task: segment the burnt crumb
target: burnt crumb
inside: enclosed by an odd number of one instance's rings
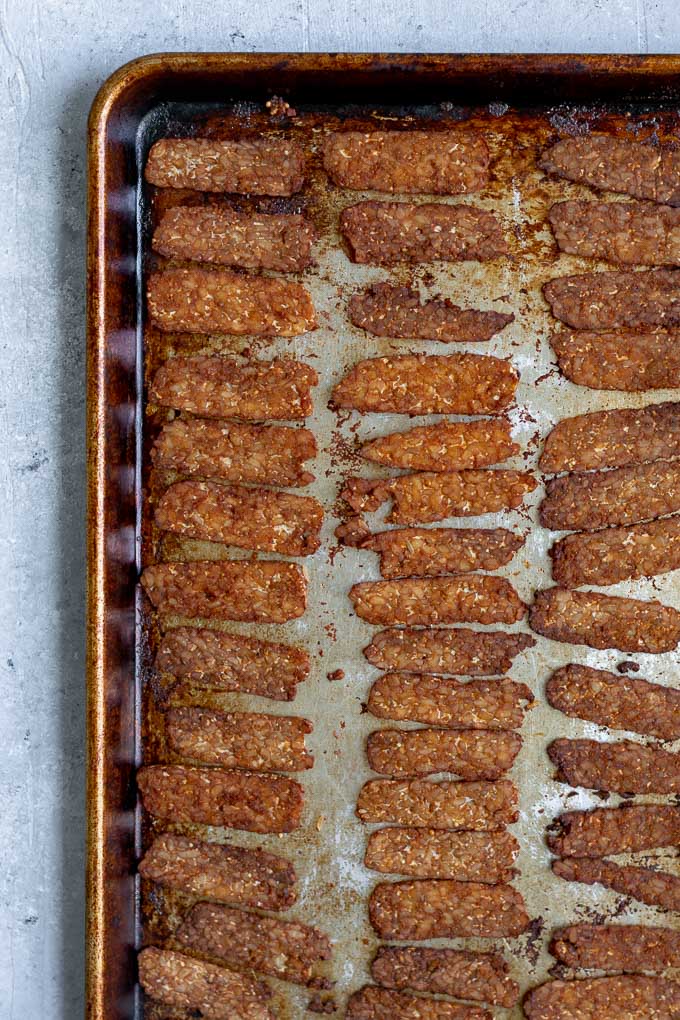
[[[332,682],[344,679],[345,675],[345,671],[341,669],[337,669],[327,674],[327,679]]]
[[[297,111],[286,101],[282,97],[274,96],[271,99],[266,101],[265,106],[272,118],[293,118],[297,117]]]
[[[329,978],[321,976],[313,976],[307,983],[307,987],[311,989],[329,990],[335,986],[336,982],[329,979]]]
[[[558,962],[549,968],[548,972],[553,979],[562,980],[571,979],[572,973],[571,969],[562,963]]]
[[[526,935],[526,943],[524,949],[524,955],[531,965],[535,966],[539,958],[542,946],[542,938],[546,925],[545,919],[541,916],[531,919]]]
[[[640,665],[632,660],[624,660],[618,664],[616,668],[619,673],[634,672],[638,672],[640,669]]]
[[[332,998],[324,998],[323,996],[316,994],[309,1001],[307,1008],[308,1011],[320,1014],[331,1014],[336,1012],[338,1007],[334,999]]]

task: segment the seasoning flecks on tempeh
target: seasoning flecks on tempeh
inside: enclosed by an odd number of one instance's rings
[[[561,277],[550,280],[543,288],[543,293],[555,317],[574,329],[601,330],[622,327],[630,328],[656,326],[673,326],[680,323],[680,275],[677,270],[655,269],[643,271],[608,271]]]
[[[193,268],[169,268],[151,274],[147,287],[147,300],[149,315],[154,324],[164,331],[263,336],[297,336],[316,328],[315,312],[309,292],[298,282],[269,277],[242,274],[228,270]]]
[[[288,860],[260,849],[208,842],[164,832],[156,838],[139,865],[139,872],[146,879],[196,895],[272,911],[287,909],[297,900],[297,879],[294,867]]]
[[[300,214],[283,214],[243,213],[226,206],[207,205],[203,206],[176,206],[166,211],[154,233],[152,243],[153,249],[163,256],[248,269],[264,269],[282,272],[300,272],[312,263],[311,247],[315,237],[314,225]]]
[[[586,739],[573,739],[561,738],[553,741],[548,748],[548,754],[556,769],[556,780],[570,785],[623,794],[680,794],[680,755],[657,747],[644,745],[630,740],[609,743]]]
[[[499,414],[512,402],[520,376],[509,362],[492,356],[465,353],[450,355],[427,355],[409,354],[367,359],[357,362],[332,391],[332,405],[339,409],[354,409],[365,412],[402,413],[413,416],[431,414]]]
[[[411,1020],[492,1020],[491,1014],[486,1010],[479,1007],[457,1002],[424,997],[371,985],[366,985],[351,995],[347,1003],[346,1020]]]
[[[582,257],[598,259],[625,265],[663,266],[680,264],[680,210],[666,206],[644,203],[577,201],[563,201],[552,205],[548,217],[560,251]]]
[[[380,946],[371,968],[371,975],[377,983],[386,987],[441,994],[508,1007],[516,1006],[520,996],[519,985],[509,977],[509,967],[502,955],[498,953],[438,948],[399,946]]]
[[[620,894],[631,897],[643,903],[667,910],[680,911],[680,877],[651,867],[626,866],[598,858],[579,858],[570,857],[553,861],[552,869],[555,874],[565,880],[589,884],[600,884]]]
[[[464,682],[429,674],[406,673],[385,673],[373,683],[366,706],[373,716],[399,721],[406,720],[454,729],[499,730],[510,730],[522,727],[525,711],[533,705],[533,694],[526,685],[507,679],[477,679]]]
[[[314,975],[315,965],[331,956],[331,945],[327,936],[317,929],[293,920],[267,917],[225,906],[202,902],[193,906],[176,933],[177,940],[187,949],[219,960],[231,967],[264,974],[297,984],[306,984]]]
[[[587,584],[604,586],[628,579],[663,574],[680,568],[680,516],[673,516],[627,527],[609,528],[590,534],[569,535],[555,543],[550,550],[553,579],[562,587],[576,587]]]
[[[367,755],[370,767],[377,773],[394,777],[419,776],[442,772],[453,773],[466,780],[496,780],[511,768],[523,742],[518,734],[502,731],[421,729],[417,730],[385,729],[370,733],[367,743]]]
[[[182,706],[169,709],[166,715],[166,732],[171,749],[183,757],[229,768],[241,768],[264,771],[296,772],[311,768],[315,760],[305,747],[305,736],[313,731],[312,724],[305,718],[246,712],[225,713],[195,706]]]
[[[601,977],[578,980],[554,980],[533,989],[525,999],[523,1006],[527,1020],[639,1020],[671,1020],[680,1015],[680,983],[659,977],[636,974],[611,977]]]
[[[550,951],[560,963],[573,969],[598,970],[613,972],[662,971],[667,968],[680,966],[680,932],[667,928],[628,924],[576,924],[555,930],[550,945]]]
[[[443,829],[458,829],[476,831],[490,831],[503,829],[518,818],[517,804],[518,794],[515,785],[507,780],[492,782],[433,781],[420,779],[406,780],[378,779],[366,782],[360,792],[357,803],[357,815],[364,823],[383,822],[406,826]]]
[[[371,664],[383,669],[393,669],[416,673],[426,672],[470,676],[494,676],[506,673],[517,655],[536,644],[530,635],[523,633],[483,632],[462,628],[447,629],[390,629],[379,632],[364,650],[364,655]]]
[[[304,573],[298,565],[287,562],[229,560],[159,563],[147,567],[142,574],[141,582],[154,606],[162,616],[176,616],[222,619],[246,622],[281,623],[300,617],[305,612],[307,584]]]
[[[292,556],[311,556],[319,547],[324,513],[322,505],[315,498],[273,490],[204,481],[181,481],[170,486],[159,500],[154,517],[157,527],[187,538],[216,542],[249,550],[274,552]]]
[[[304,183],[305,166],[302,150],[292,141],[278,138],[266,138],[231,140],[218,140],[198,138],[168,139],[157,141],[151,148],[145,170],[146,181],[157,186],[181,188],[212,192],[282,196],[287,197],[301,190]]]
[[[432,625],[452,623],[474,623],[485,624],[498,623],[513,624],[526,616],[526,607],[509,581],[501,577],[468,574],[449,578],[415,578],[362,582],[354,585],[348,594],[357,616],[375,625]]]
[[[550,341],[562,373],[574,383],[595,389],[635,392],[669,388],[680,388],[680,331],[662,331],[651,333],[638,333],[622,331],[605,333],[593,333],[585,331],[562,331],[552,335]]]
[[[369,901],[369,916],[373,926],[380,938],[404,941],[420,941],[437,938],[477,937],[488,938],[517,936],[527,929],[529,922],[522,897],[519,892],[509,885],[496,885],[448,880],[416,880],[391,883],[380,883],[374,889]]]
[[[489,151],[482,132],[456,131],[410,131],[334,132],[326,139],[323,150],[324,166],[334,184],[353,190],[399,193],[460,194],[479,191],[488,184]]]
[[[356,326],[375,336],[402,339],[432,340],[445,343],[458,342],[479,342],[489,340],[514,320],[514,315],[500,312],[459,307],[446,298],[438,297],[421,302],[418,291],[410,287],[394,285],[387,283],[378,283],[352,296],[348,305],[348,315],[351,322]]]
[[[518,841],[509,832],[451,832],[443,830],[389,826],[370,833],[365,858],[366,867],[382,873],[390,873],[419,878],[440,878],[496,884],[510,882],[515,872],[513,865],[519,851]]]
[[[548,844],[552,852],[560,856],[579,857],[597,857],[673,846],[680,842],[680,806],[668,804],[625,804],[619,807],[567,812],[557,818],[548,837]]]
[[[441,472],[489,466],[503,461],[519,452],[519,445],[512,441],[509,424],[504,418],[478,421],[462,422],[441,421],[432,425],[417,426],[405,432],[397,432],[382,436],[363,444],[360,451],[362,457],[384,465],[415,470]]]
[[[312,413],[311,388],[318,384],[318,374],[309,364],[291,359],[243,362],[236,358],[198,356],[187,358],[170,358],[157,370],[149,390],[149,403],[187,411],[210,418],[233,418],[256,422],[263,419],[298,420],[303,419]]]

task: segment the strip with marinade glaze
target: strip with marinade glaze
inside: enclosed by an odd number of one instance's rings
[[[350,995],[345,1016],[347,1020],[423,1020],[492,1020],[491,1014],[486,1010],[479,1007],[456,1002],[419,996],[371,985],[367,985]]]
[[[508,1007],[516,1006],[520,996],[519,986],[509,975],[508,964],[500,953],[450,949],[402,946],[380,946],[371,968],[371,974],[375,982],[385,987],[441,994]]]
[[[526,607],[509,581],[501,577],[471,574],[448,578],[406,578],[395,580],[360,582],[350,589],[349,596],[357,616],[375,625],[432,625],[452,623],[509,624],[517,622],[526,616]]]
[[[595,389],[634,392],[680,387],[680,331],[662,331],[651,333],[639,333],[620,331],[613,333],[593,333],[585,331],[563,331],[552,335],[550,341],[562,373],[574,383]]]
[[[219,140],[195,138],[169,139],[157,141],[151,148],[145,170],[145,178],[149,183],[162,187],[185,188],[201,191],[278,196],[288,197],[302,189],[305,172],[303,151],[295,143],[281,138],[266,138],[231,140]]]
[[[509,832],[450,832],[443,830],[389,826],[370,833],[365,858],[366,867],[379,872],[397,874],[418,878],[440,878],[496,884],[509,882],[516,873],[513,865],[520,849],[517,841]]]
[[[373,716],[400,721],[414,721],[451,729],[500,730],[513,730],[522,726],[526,710],[535,702],[529,686],[507,679],[477,679],[464,682],[429,674],[405,673],[385,673],[375,681],[369,694],[367,709]]]
[[[552,871],[562,879],[588,884],[600,884],[620,894],[631,897],[645,904],[676,912],[680,911],[680,877],[648,867],[624,866],[599,858],[579,858],[569,857],[552,862]]]
[[[566,857],[597,857],[673,846],[680,842],[680,806],[668,804],[624,804],[615,808],[598,808],[588,811],[573,811],[562,814],[555,821],[548,836],[548,846],[553,853]]]
[[[555,980],[542,985],[530,991],[523,1003],[524,1013],[528,1020],[673,1020],[680,1015],[680,983],[662,978],[636,974],[563,981]]]
[[[548,754],[556,769],[555,780],[571,785],[623,794],[680,794],[680,755],[655,746],[649,746],[628,740],[610,743],[587,739],[558,738],[548,746]]]
[[[379,632],[364,650],[365,659],[378,668],[399,670],[414,673],[436,673],[469,676],[498,676],[506,673],[517,655],[536,644],[530,635],[523,633],[481,632],[463,628],[448,629],[390,629]]]
[[[608,528],[593,534],[582,534],[566,536],[553,545],[549,552],[552,560],[552,574],[556,583],[563,587],[577,587],[581,585],[610,585],[626,579],[660,575],[680,568],[680,516],[673,516],[626,527]]]
[[[673,326],[680,323],[680,275],[677,270],[656,269],[643,271],[609,271],[554,278],[544,285],[543,294],[555,317],[574,329],[607,330],[620,327],[631,328],[655,326]]]
[[[462,422],[442,421],[432,425],[417,426],[405,432],[395,432],[375,439],[363,444],[360,450],[361,456],[371,461],[393,467],[439,472],[467,469],[482,468],[499,463],[516,454],[520,448],[511,438],[509,423],[503,419]]]
[[[573,969],[600,970],[610,972],[662,971],[667,968],[680,966],[680,931],[664,928],[630,924],[576,924],[555,930],[550,945],[550,951],[560,963]]]
[[[367,741],[367,755],[370,767],[377,773],[394,777],[422,776],[442,772],[454,773],[464,780],[497,780],[510,769],[521,748],[522,738],[516,733],[500,731],[421,729],[417,730],[383,729],[370,734]]]
[[[435,781],[419,779],[405,780],[378,779],[366,781],[359,794],[356,811],[358,817],[365,823],[389,823],[409,827],[487,831],[501,830],[519,818],[517,808],[518,792],[513,783],[507,780],[488,782]]]
[[[551,206],[548,216],[559,250],[579,257],[592,258],[625,265],[659,266],[680,264],[680,209],[649,203],[599,202],[593,201],[562,201]]]

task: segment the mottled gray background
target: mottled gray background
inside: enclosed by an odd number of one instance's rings
[[[673,0],[248,0],[215,3],[204,0],[0,0],[0,344],[2,349],[0,415],[1,534],[0,573],[5,589],[0,614],[0,1020],[76,1020],[83,1012],[84,668],[84,348],[85,130],[88,108],[100,83],[123,62],[142,54],[164,50],[256,50],[673,52],[680,49],[680,4]]]

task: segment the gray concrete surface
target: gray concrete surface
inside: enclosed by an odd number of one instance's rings
[[[0,345],[2,350],[0,420],[1,533],[0,572],[4,589],[0,615],[0,1020],[74,1020],[83,1014],[84,662],[84,349],[85,125],[88,108],[99,84],[120,64],[138,55],[161,50],[301,50],[673,52],[680,49],[680,7],[675,0],[274,0],[235,0],[221,4],[175,0],[0,0]]]

